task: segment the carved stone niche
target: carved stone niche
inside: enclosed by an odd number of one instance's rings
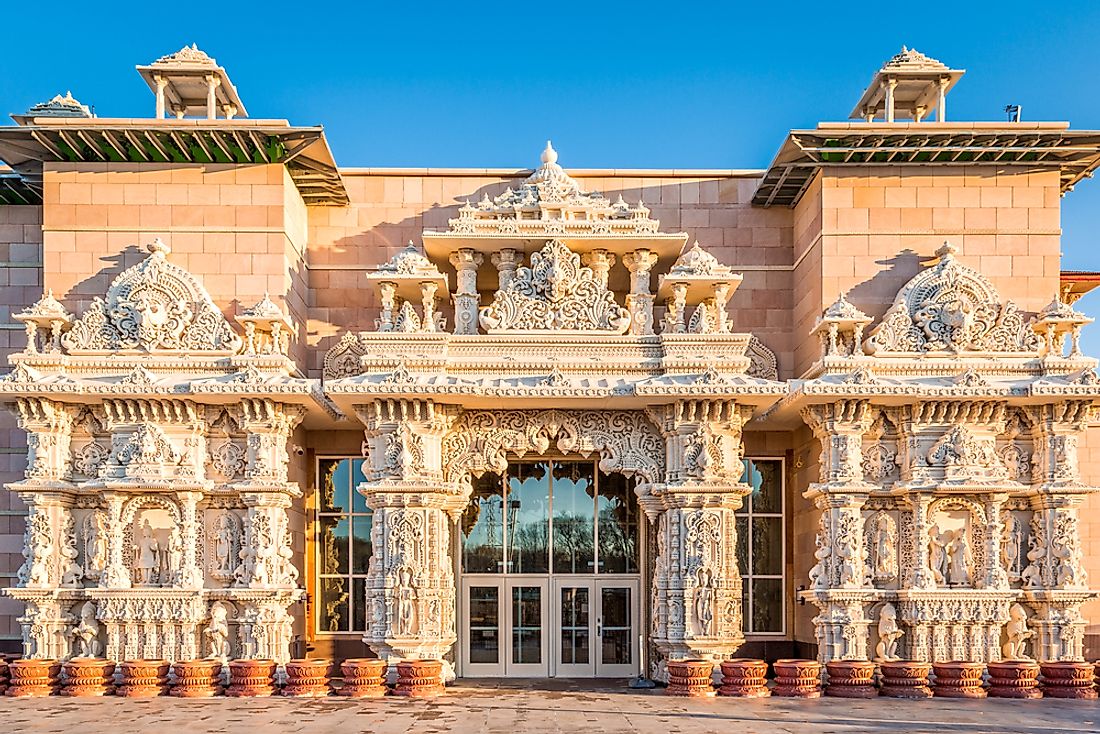
[[[178,583],[183,563],[182,535],[179,528],[181,519],[179,509],[175,503],[165,498],[149,496],[135,499],[124,511],[125,532],[123,544],[130,573],[131,582],[134,588],[149,587],[170,587]]]
[[[882,488],[887,488],[899,479],[899,454],[898,443],[899,439],[897,428],[884,412],[879,411],[862,441],[862,465],[864,481]]]
[[[1032,483],[1035,479],[1039,465],[1036,459],[1031,419],[1025,410],[1014,407],[1009,407],[1007,414],[1004,432],[996,437],[996,455],[1004,466],[1008,480],[1026,485]]]
[[[985,569],[990,560],[996,564],[1000,559],[987,559],[986,524],[985,512],[981,506],[969,500],[956,497],[948,497],[933,501],[929,507],[928,516],[929,527],[926,538],[915,538],[916,542],[927,542],[929,549],[929,563],[937,588],[972,588],[984,585]]]

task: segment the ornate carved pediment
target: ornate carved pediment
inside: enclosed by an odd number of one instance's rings
[[[479,477],[487,471],[503,472],[507,465],[507,453],[512,452],[522,456],[527,453],[542,454],[552,448],[567,454],[588,455],[601,452],[600,467],[602,471],[637,475],[646,482],[662,482],[664,474],[664,441],[650,420],[640,411],[545,411],[466,412],[443,441],[443,464],[445,477],[449,482],[460,483],[466,480],[467,472]]]
[[[146,352],[210,352],[230,354],[240,349],[241,341],[201,284],[192,274],[166,260],[171,249],[158,239],[147,246],[151,253],[144,261],[126,270],[113,281],[104,298],[97,298],[62,339],[62,344],[72,353],[130,350]]]
[[[899,293],[869,342],[876,356],[889,353],[966,352],[1036,352],[1039,340],[1012,301],[1002,302],[995,288],[983,275],[959,262],[955,257],[956,249],[948,242],[936,252],[940,259],[938,264],[914,277]]]
[[[539,330],[600,331],[623,334],[631,324],[629,312],[616,304],[613,294],[588,267],[582,267],[579,255],[573,252],[561,240],[550,240],[539,252],[531,254],[531,267],[520,267],[511,281],[496,293],[493,303],[480,311],[481,326],[492,332]]]

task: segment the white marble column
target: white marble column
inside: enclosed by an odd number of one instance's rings
[[[630,334],[635,335],[649,335],[654,333],[654,315],[653,310],[655,297],[651,292],[651,271],[658,259],[657,255],[649,250],[642,248],[623,256],[623,263],[630,273],[631,288],[625,303],[627,309],[631,314]]]
[[[484,260],[483,255],[469,248],[463,248],[451,254],[449,260],[456,269],[456,290],[453,298],[455,313],[454,334],[459,335],[469,335],[476,334],[478,330],[478,318],[479,296],[477,288],[477,272]]]

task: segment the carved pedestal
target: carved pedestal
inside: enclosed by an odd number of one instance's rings
[[[664,694],[674,696],[709,697],[717,695],[712,683],[713,664],[710,660],[694,659],[687,660],[667,660],[667,666],[669,682]]]
[[[354,698],[375,698],[385,696],[388,692],[385,682],[385,677],[387,666],[385,661],[380,659],[347,659],[342,662],[340,668],[343,675],[343,685],[336,691],[337,695]]]
[[[173,664],[172,668],[175,678],[175,682],[170,691],[170,696],[185,698],[195,698],[212,697],[222,694],[224,688],[221,684],[222,674],[222,663],[215,659],[197,659],[199,660],[179,661]]]
[[[397,682],[393,692],[396,696],[415,697],[434,697],[444,693],[445,689],[442,678],[442,662],[437,660],[410,660],[398,662],[397,667]]]
[[[10,673],[8,664],[8,660],[5,658],[0,660],[0,695],[4,694],[9,686],[10,680]]]
[[[113,661],[96,658],[72,658],[63,664],[64,680],[64,686],[60,695],[75,697],[89,697],[110,695],[114,693],[113,679],[116,665]]]
[[[1052,662],[1040,664],[1041,672],[1041,685],[1043,696],[1051,698],[1082,699],[1097,699],[1098,696],[1094,682],[1094,668],[1091,663],[1083,662]]]
[[[1037,699],[1043,695],[1039,687],[1038,678],[1040,671],[1040,665],[1033,661],[1001,661],[988,663],[989,682],[988,697],[1000,698]]]
[[[920,699],[932,697],[932,691],[928,684],[928,676],[932,669],[931,663],[910,661],[893,661],[879,663],[882,678],[879,692],[881,696],[910,699]]]
[[[765,697],[770,696],[771,692],[767,686],[766,679],[768,667],[766,661],[755,659],[734,659],[721,661],[722,680],[718,693],[723,696],[744,697]]]
[[[274,676],[278,666],[273,660],[267,659],[230,660],[230,685],[225,694],[231,697],[267,697],[275,694]]]
[[[291,659],[285,666],[287,679],[281,695],[288,697],[301,697],[308,698],[325,697],[330,694],[329,683],[329,673],[332,667],[331,661],[325,660],[303,659]]]
[[[822,667],[820,663],[812,660],[792,659],[782,659],[774,662],[773,667],[776,685],[772,695],[784,697],[807,698],[819,698],[822,694],[820,676]]]
[[[11,697],[43,697],[57,694],[60,688],[60,679],[61,665],[57,660],[37,659],[18,659],[9,663],[10,684],[4,695]]]
[[[934,696],[950,698],[985,698],[987,694],[983,686],[983,680],[984,664],[976,662],[951,661],[933,663],[935,678],[933,689]]]
[[[117,696],[135,698],[154,697],[168,694],[169,688],[168,677],[170,666],[169,661],[140,659],[124,661],[121,665],[122,681],[116,692]]]
[[[874,698],[879,696],[874,684],[875,663],[868,661],[846,660],[842,661],[831,661],[826,664],[828,676],[828,684],[825,690],[825,695],[834,697],[853,698]]]

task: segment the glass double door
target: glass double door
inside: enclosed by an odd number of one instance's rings
[[[639,614],[639,579],[510,576],[503,578],[465,578],[462,584],[462,615],[463,625],[461,675],[469,677],[630,677],[640,673]]]

